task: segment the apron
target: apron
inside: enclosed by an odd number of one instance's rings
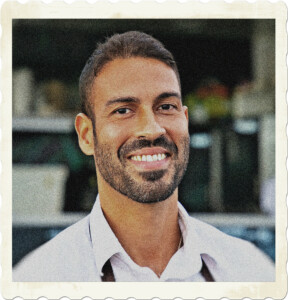
[[[115,279],[110,260],[109,260],[104,264],[103,269],[103,276],[101,276],[101,280],[104,282],[115,282]],[[201,274],[204,278],[206,282],[213,282],[215,281],[212,276],[205,263],[203,259],[202,260],[202,267],[200,272]]]

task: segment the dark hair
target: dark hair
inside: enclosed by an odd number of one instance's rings
[[[93,120],[93,105],[90,98],[91,90],[95,78],[99,73],[105,64],[117,58],[143,57],[144,58],[154,58],[161,61],[173,69],[177,77],[180,86],[180,80],[177,66],[172,54],[165,48],[161,42],[146,33],[135,31],[130,31],[122,34],[116,34],[109,38],[107,38],[105,42],[97,45],[97,47],[88,60],[80,76],[79,85],[81,104],[81,109],[89,118]]]

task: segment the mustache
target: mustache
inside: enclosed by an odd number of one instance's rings
[[[131,152],[147,147],[158,147],[156,146],[162,147],[168,151],[173,154],[178,154],[178,149],[176,145],[172,142],[171,142],[164,136],[160,136],[160,137],[152,141],[147,139],[143,139],[137,140],[134,141],[129,144],[125,144],[120,147],[118,151],[118,155],[119,159],[125,157]]]

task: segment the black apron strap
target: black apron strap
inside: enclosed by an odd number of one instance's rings
[[[115,282],[115,279],[111,264],[110,260],[108,260],[104,265],[102,269],[103,275],[102,277],[101,275],[101,280],[104,282]]]
[[[103,276],[101,276],[101,280],[104,282],[115,282],[115,279],[111,264],[110,260],[108,260],[104,265],[102,270],[103,274]],[[215,281],[212,276],[205,263],[203,259],[202,260],[202,268],[200,272],[201,274],[204,278],[206,282],[213,282]]]
[[[210,272],[208,268],[203,259],[202,260],[202,267],[200,272],[201,274],[204,278],[206,282],[215,282],[215,281]]]

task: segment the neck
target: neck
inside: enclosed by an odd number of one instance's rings
[[[178,208],[177,204],[178,198],[178,193],[177,189],[169,198],[161,202],[153,203],[139,203],[130,199],[114,190],[105,182],[99,185],[99,194],[101,202],[101,206],[106,219],[114,233],[116,235],[122,246],[135,263],[141,266],[149,267],[159,276],[164,270],[174,253],[178,250],[181,234],[178,223]]]

